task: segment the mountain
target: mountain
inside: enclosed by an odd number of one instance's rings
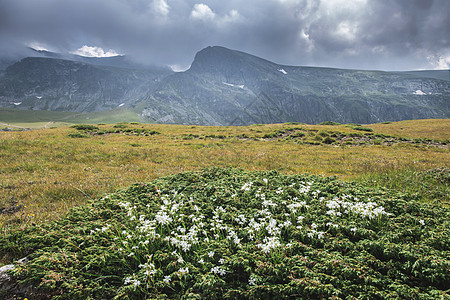
[[[150,94],[138,105],[142,110],[142,115],[152,122],[211,125],[244,125],[256,123],[275,123],[292,121],[310,123],[317,123],[330,120],[345,123],[370,123],[422,118],[448,118],[450,99],[450,73],[446,71],[402,72],[392,72],[349,70],[311,67],[298,67],[281,65],[241,52],[221,47],[208,47],[197,53],[190,69],[185,72],[173,74],[164,79],[154,93]]]
[[[121,58],[90,59],[86,58],[75,60],[62,59],[56,54],[51,57],[47,55],[43,57],[27,57],[7,67],[0,79],[0,107],[15,107],[23,109],[38,110],[72,111],[81,112],[99,111],[122,107],[131,107],[140,99],[152,91],[161,79],[172,73],[170,69],[141,67],[133,68]]]
[[[346,123],[370,123],[425,118],[448,118],[450,114],[450,71],[419,71],[397,72],[369,71],[280,65],[246,53],[216,46],[205,48],[197,53],[191,66],[187,71],[176,73],[166,68],[144,66],[123,56],[108,58],[89,58],[68,54],[59,54],[35,50],[33,57],[26,57],[10,65],[0,73],[0,107],[14,107],[24,109],[86,112],[108,110],[120,107],[130,107],[147,122],[207,125],[245,125],[259,123],[299,122],[312,123],[331,121]]]

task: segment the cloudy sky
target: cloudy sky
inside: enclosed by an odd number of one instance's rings
[[[281,64],[337,67],[348,68],[394,70],[427,69],[448,69],[450,65],[450,0],[0,0],[0,51],[18,51],[23,45],[60,52],[100,56],[125,54],[145,62],[171,65],[179,69],[188,68],[196,52],[209,45],[219,45],[253,54]]]

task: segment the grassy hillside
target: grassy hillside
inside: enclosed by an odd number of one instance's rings
[[[448,146],[450,120],[420,120],[387,124],[376,124],[361,128],[372,131],[363,131],[357,126],[308,125],[294,124],[256,125],[245,127],[213,127],[136,124],[97,125],[97,129],[89,131],[68,127],[19,132],[0,132],[0,207],[8,208],[13,205],[20,207],[15,214],[0,214],[1,227],[3,232],[30,224],[56,218],[71,207],[137,182],[146,182],[158,177],[180,172],[211,167],[233,167],[248,170],[277,170],[286,174],[304,173],[336,175],[344,179],[369,180],[375,185],[384,185],[413,193],[422,193],[426,199],[435,200],[435,195],[442,195],[441,201],[448,201],[447,187],[423,180],[424,171],[437,168],[449,167],[450,157]]]
[[[214,127],[142,124],[136,122],[105,125],[78,125],[27,131],[0,131],[0,224],[1,228],[0,251],[2,264],[29,254],[34,259],[27,268],[18,269],[16,275],[34,286],[40,285],[46,295],[55,293],[55,286],[66,292],[66,298],[95,296],[104,293],[138,298],[166,294],[177,298],[188,290],[197,295],[226,292],[229,297],[273,297],[298,293],[315,297],[335,295],[362,297],[402,297],[408,294],[431,298],[445,294],[445,283],[448,278],[448,261],[440,251],[450,242],[443,220],[448,219],[450,160],[450,120],[417,120],[386,124],[358,125],[308,125],[295,123],[233,127]],[[227,213],[238,202],[242,204],[241,212],[248,217],[255,213],[258,203],[246,205],[248,195],[261,195],[257,186],[264,189],[276,205],[296,205],[297,197],[311,207],[301,209],[307,219],[305,225],[287,230],[274,245],[274,235],[261,232],[260,242],[246,244],[244,253],[222,245],[227,239],[205,244],[183,256],[186,265],[163,268],[166,263],[172,263],[173,254],[162,252],[152,252],[156,245],[141,250],[155,255],[152,263],[143,253],[132,256],[111,249],[120,248],[112,237],[137,226],[132,219],[128,220],[121,206],[126,201],[134,201],[139,208],[132,214],[155,215],[144,208],[146,204],[158,206],[159,200],[152,204],[145,199],[156,193],[172,193],[176,190],[188,197],[191,193],[201,207],[207,207],[210,200],[220,198]],[[379,223],[365,220],[355,215],[345,221],[323,219],[324,205],[317,195],[319,189],[327,201],[340,198],[340,205],[368,205],[373,199],[396,217],[382,216]],[[215,261],[208,261],[204,268],[196,264],[209,256],[205,249],[219,253],[226,263],[223,267]],[[307,253],[311,260],[306,266],[299,260],[283,261],[284,253],[296,258],[301,253]],[[235,170],[207,171],[157,179],[186,171],[196,171],[211,168],[239,168]],[[411,250],[398,260],[397,250],[420,244],[422,254]],[[147,190],[146,185],[138,185],[109,196],[103,197],[133,184],[151,182],[152,190]],[[138,264],[147,266],[157,277],[147,278]],[[235,227],[239,239],[248,240],[244,227]],[[263,268],[257,264],[236,263],[242,259],[269,263]],[[281,266],[299,268],[297,273],[284,272]],[[405,275],[421,286],[406,286]],[[73,237],[79,246],[84,242],[87,248],[71,248]],[[96,233],[97,228],[114,228],[114,232]],[[262,250],[269,246],[267,253],[260,256],[247,256]],[[240,275],[242,280],[234,281],[234,275],[221,278],[222,273]],[[143,290],[137,283],[155,280]],[[405,245],[405,234],[417,244]],[[75,264],[70,266],[63,262],[68,255]],[[354,257],[351,253],[360,253],[362,248],[367,255]],[[276,216],[277,222],[287,222],[281,214]],[[304,185],[290,192],[293,183]],[[291,177],[285,175],[304,173],[314,174]],[[361,277],[369,288],[361,289]],[[80,207],[67,216],[69,209],[76,206]],[[318,234],[327,239],[314,241]],[[192,275],[181,272],[186,266]],[[267,171],[263,173],[247,173],[247,171]],[[341,198],[349,192],[353,198]],[[120,235],[120,241],[127,241],[126,236]],[[160,234],[170,234],[162,227]],[[394,231],[402,228],[411,233]],[[113,244],[102,244],[105,238]],[[270,186],[264,187],[267,177]],[[311,282],[303,278],[316,278]],[[310,181],[317,185],[308,187]],[[367,264],[367,260],[379,265]]]

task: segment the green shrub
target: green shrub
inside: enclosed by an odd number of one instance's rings
[[[341,123],[330,121],[326,121],[324,122],[317,124],[319,125],[342,125]]]
[[[321,137],[325,137],[329,136],[329,133],[327,131],[320,130],[318,133],[318,135],[323,136]]]
[[[361,131],[372,132],[373,132],[373,129],[365,127],[355,126],[350,127],[355,130]]]
[[[322,142],[325,144],[331,144],[335,142],[336,142],[336,140],[328,136],[324,138]]]
[[[87,138],[88,136],[84,134],[76,133],[75,133],[68,134],[69,137],[74,138]]]
[[[331,299],[337,295],[343,299],[374,299],[401,298],[422,299],[448,298],[450,231],[449,211],[446,207],[421,204],[404,195],[385,190],[372,190],[361,184],[340,181],[334,177],[299,175],[284,175],[275,171],[259,172],[215,168],[199,172],[187,172],[155,180],[147,184],[137,184],[94,201],[88,205],[74,208],[57,222],[34,226],[0,237],[1,251],[21,251],[30,257],[30,262],[19,266],[11,272],[14,279],[19,279],[23,284],[37,287],[39,295],[54,295],[59,299],[118,299],[181,298],[240,299],[283,298]]]
[[[75,124],[77,125],[72,125],[71,128],[74,128],[78,130],[90,131],[94,131],[99,129],[100,128],[94,125],[86,124]]]

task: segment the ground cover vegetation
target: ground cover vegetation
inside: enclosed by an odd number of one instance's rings
[[[0,252],[3,264],[28,255],[31,262],[14,270],[14,275],[35,287],[35,297],[96,298],[103,293],[109,297],[191,297],[218,296],[252,298],[302,295],[312,298],[346,297],[367,298],[448,298],[449,264],[448,188],[450,173],[448,143],[450,122],[446,120],[419,120],[386,124],[360,125],[323,124],[313,125],[293,123],[239,127],[207,127],[130,123],[83,125],[22,132],[0,132],[0,219],[1,225]],[[205,171],[173,175],[184,171]],[[372,129],[360,131],[357,127]]]

